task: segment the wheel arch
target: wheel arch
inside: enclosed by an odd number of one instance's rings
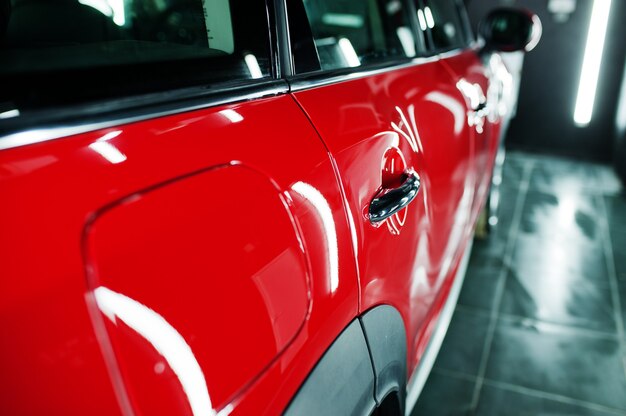
[[[333,342],[309,374],[286,409],[284,415],[319,414],[329,415],[362,414],[368,415],[377,409],[386,409],[390,406],[381,406],[393,395],[397,396],[397,404],[391,408],[398,409],[398,415],[404,415],[407,375],[407,347],[404,323],[398,310],[388,305],[380,305],[369,310],[351,322]]]

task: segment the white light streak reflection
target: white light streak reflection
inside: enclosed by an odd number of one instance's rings
[[[112,144],[107,141],[110,140],[120,135],[122,131],[118,130],[107,133],[100,138],[95,142],[89,145],[89,148],[99,154],[108,161],[113,164],[118,164],[127,160],[127,157],[118,149]]]
[[[426,31],[427,29],[427,25],[423,10],[422,9],[418,9],[417,14],[420,28],[422,31]]]
[[[431,29],[434,28],[435,24],[432,12],[430,8],[431,7],[426,6],[424,10],[424,13],[426,21],[427,26]]]
[[[203,372],[192,350],[180,333],[174,328],[158,313],[133,299],[104,287],[99,287],[93,292],[99,309],[113,322],[119,319],[148,341],[166,361],[179,380],[190,406],[194,416],[216,415],[212,407]]]
[[[327,263],[328,267],[330,288],[331,292],[335,292],[338,287],[339,282],[338,269],[338,247],[336,230],[331,208],[322,194],[316,189],[310,185],[302,182],[297,182],[292,187],[293,190],[310,202],[315,209],[323,225],[325,233],[327,253]]]
[[[219,111],[219,114],[226,118],[228,120],[232,123],[236,123],[240,122],[244,120],[243,116],[234,110],[230,109],[227,109]]]
[[[464,106],[452,97],[443,93],[437,91],[433,91],[426,95],[425,100],[427,100],[440,105],[449,111],[453,115],[454,121],[454,131],[456,135],[460,134],[463,128],[465,121],[465,110]]]
[[[357,67],[361,65],[360,60],[352,44],[349,39],[345,38],[339,38],[338,45],[349,67]]]
[[[248,54],[244,56],[244,60],[249,71],[251,78],[256,79],[263,78],[263,74],[256,58],[254,54]]]

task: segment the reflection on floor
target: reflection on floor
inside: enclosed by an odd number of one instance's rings
[[[503,176],[500,223],[488,240],[475,242],[468,272],[456,311],[434,368],[412,415],[626,415],[626,196],[609,167],[509,152]]]

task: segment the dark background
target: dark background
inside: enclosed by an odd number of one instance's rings
[[[610,15],[593,116],[590,125],[578,128],[572,121],[593,0],[577,0],[575,10],[566,22],[559,22],[548,10],[548,0],[466,0],[473,26],[493,8],[500,6],[523,7],[534,11],[541,19],[543,26],[543,35],[540,43],[532,52],[526,55],[523,71],[517,116],[512,121],[507,137],[507,147],[534,152],[562,155],[597,161],[610,161],[613,156],[613,144],[616,138],[616,113],[626,57],[626,0],[613,0]]]

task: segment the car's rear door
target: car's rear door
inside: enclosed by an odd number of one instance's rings
[[[82,3],[60,2],[57,9],[42,1],[15,6],[2,50],[2,106],[13,106],[2,112],[0,146],[0,320],[1,408],[6,414],[146,414],[209,415],[225,409],[226,414],[280,413],[320,356],[358,312],[358,289],[349,228],[338,183],[331,159],[312,126],[273,69],[269,10],[263,2],[218,1],[159,4],[136,0],[104,13]],[[66,11],[78,21],[49,21],[39,25],[33,18]]]
[[[436,297],[447,288],[469,236],[470,213],[474,192],[472,150],[467,122],[465,101],[453,78],[436,57],[422,57],[426,51],[421,37],[417,37],[417,22],[413,5],[395,0],[306,0],[288,1],[295,75],[290,81],[293,95],[313,123],[332,155],[340,176],[350,220],[353,227],[361,290],[361,311],[382,303],[390,304],[400,311],[407,327],[410,371],[419,358],[430,318],[439,312],[433,308]],[[404,208],[382,221],[378,216],[386,214],[377,203],[396,194],[400,205],[414,197],[409,191],[416,177],[420,182],[419,194]],[[378,197],[373,210],[370,204]]]

